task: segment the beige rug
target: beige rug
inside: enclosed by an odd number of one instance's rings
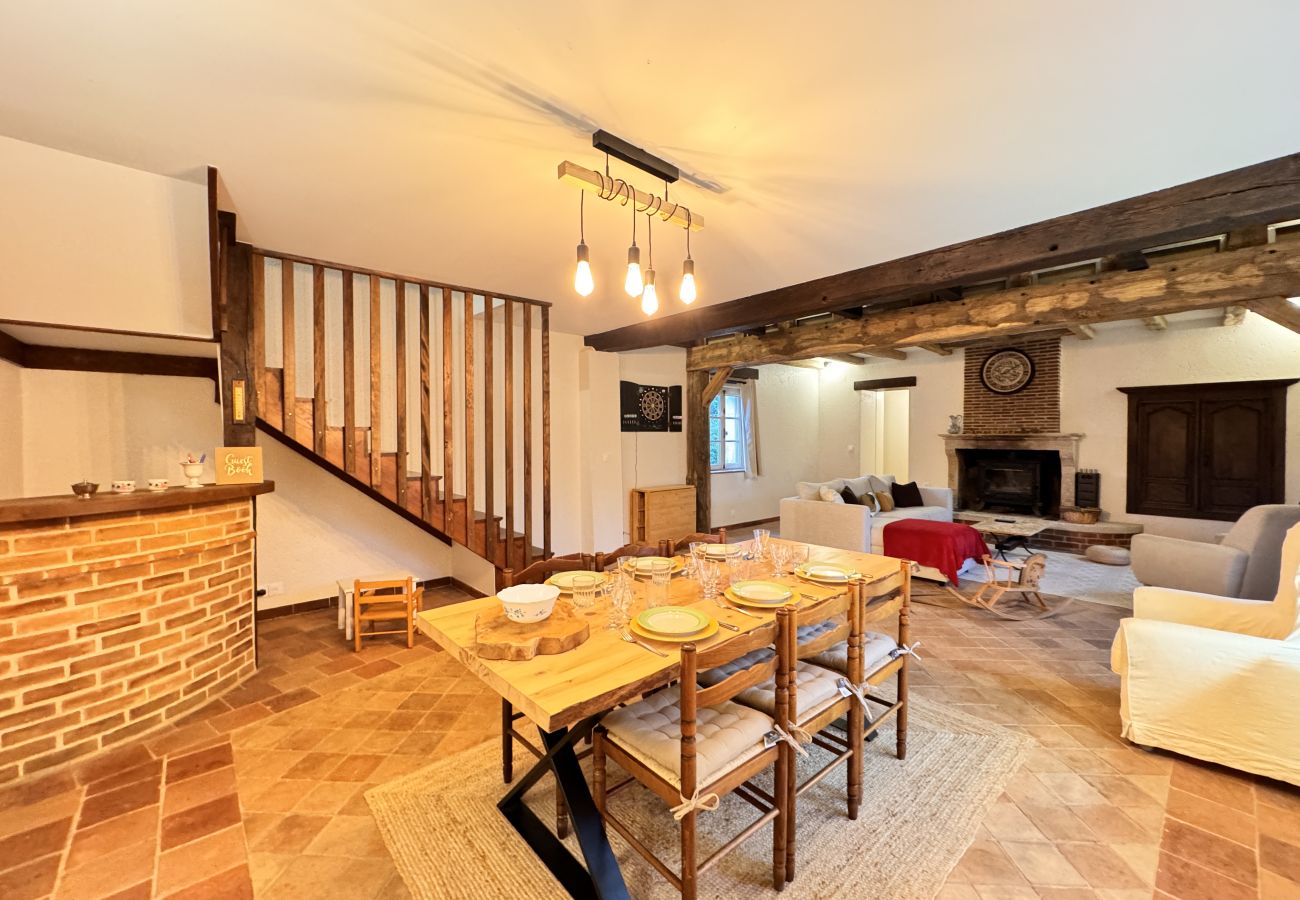
[[[782,896],[793,898],[875,898],[879,900],[931,900],[971,841],[984,815],[1035,742],[1002,727],[928,701],[912,712],[907,761],[894,759],[892,729],[868,745],[862,810],[856,823],[845,818],[844,766],[799,799],[799,875]],[[412,895],[417,898],[566,897],[566,893],[506,822],[494,804],[506,790],[500,778],[499,745],[493,740],[368,791],[366,795],[386,843]],[[700,898],[751,897],[771,890],[771,831],[768,825],[701,879]],[[675,869],[678,830],[662,803],[636,785],[611,797],[611,809]],[[717,811],[700,815],[700,860],[753,819],[757,812],[744,801],[728,796]],[[612,832],[610,837],[632,897],[669,900],[680,895]],[[528,794],[529,803],[545,821],[553,821],[553,782],[548,776]],[[826,758],[815,747],[805,769]],[[520,756],[515,771],[523,773],[533,760]],[[614,768],[609,783],[622,781],[622,773]]]

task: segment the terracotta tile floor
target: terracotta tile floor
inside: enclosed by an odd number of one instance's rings
[[[0,898],[326,898],[383,898],[407,896],[363,800],[365,789],[492,736],[498,724],[499,702],[455,661],[423,641],[410,651],[399,641],[376,640],[354,655],[325,611],[269,620],[260,625],[261,669],[248,683],[175,728],[67,771],[0,792]],[[1128,898],[1300,898],[1300,791],[1163,754],[1142,752],[1117,739],[1117,680],[1107,669],[1108,648],[1122,611],[1080,602],[1046,622],[1012,623],[917,603],[913,616],[925,667],[916,669],[914,699],[945,702],[1032,735],[1040,745],[1010,782],[939,896],[944,900]],[[435,603],[461,598],[455,592],[441,592]]]

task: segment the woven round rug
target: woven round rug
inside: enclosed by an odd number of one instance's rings
[[[888,726],[866,749],[862,808],[857,821],[846,819],[845,766],[841,766],[798,800],[798,875],[782,894],[791,898],[875,898],[879,900],[931,900],[974,837],[987,810],[1034,744],[1031,738],[926,699],[911,712],[908,759],[900,761],[894,757],[894,732]],[[368,791],[366,797],[397,868],[415,898],[568,897],[495,806],[507,789],[501,781],[498,742],[489,741]],[[771,825],[764,827],[701,877],[700,898],[750,897],[771,890]],[[672,868],[677,869],[678,829],[661,800],[635,784],[609,798],[611,811]],[[714,811],[699,815],[698,859],[702,860],[757,816],[752,806],[731,795]],[[680,895],[611,830],[611,841],[632,897],[671,900]],[[547,776],[528,793],[527,802],[545,822],[554,822],[554,781]],[[814,747],[801,763],[801,779],[820,767],[829,757]],[[516,759],[515,773],[524,773],[534,760],[524,750]],[[611,764],[608,783],[617,784],[626,776]],[[565,842],[576,853],[573,836]]]

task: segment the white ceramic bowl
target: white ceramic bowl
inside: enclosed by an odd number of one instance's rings
[[[551,615],[560,590],[557,586],[542,584],[525,584],[503,589],[498,594],[507,618],[515,622],[528,623],[542,622]]]

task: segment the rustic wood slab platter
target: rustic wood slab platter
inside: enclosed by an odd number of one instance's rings
[[[516,623],[507,618],[499,605],[480,612],[475,619],[475,648],[478,656],[485,659],[502,660],[528,660],[540,655],[552,655],[566,652],[582,644],[590,635],[590,627],[588,619],[574,611],[569,604],[561,600],[556,605],[550,617],[540,623]]]

